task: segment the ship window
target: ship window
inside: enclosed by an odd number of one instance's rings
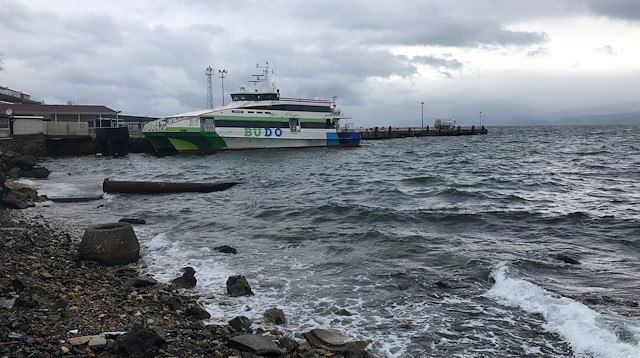
[[[262,112],[258,111],[259,112],[255,112],[258,114],[262,114]]]

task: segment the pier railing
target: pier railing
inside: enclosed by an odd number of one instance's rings
[[[472,135],[487,134],[488,132],[484,125],[479,128],[474,126],[468,127],[463,127],[459,126],[453,127],[434,127],[427,126],[423,127],[385,127],[363,128],[360,129],[362,140],[369,140],[412,137],[435,136],[449,136]]]

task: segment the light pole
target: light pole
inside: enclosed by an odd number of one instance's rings
[[[424,102],[421,102],[421,107],[422,111],[420,112],[422,112],[421,117],[421,122],[422,130],[424,130]]]
[[[480,111],[479,114],[480,125],[482,128],[482,111]]]
[[[224,70],[218,70],[219,74],[220,79],[221,77],[222,89],[222,104],[224,107],[224,81],[225,75],[229,72],[227,71],[223,69]]]

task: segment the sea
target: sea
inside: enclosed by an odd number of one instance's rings
[[[132,218],[144,219],[148,224],[133,226],[141,247],[141,271],[164,283],[180,276],[185,265],[196,269],[197,287],[188,293],[198,295],[203,306],[212,314],[209,324],[225,324],[235,316],[246,316],[259,326],[276,329],[263,321],[263,313],[274,306],[284,311],[288,324],[276,328],[295,339],[313,328],[338,329],[350,338],[370,340],[369,351],[385,358],[450,357],[640,357],[640,126],[549,126],[545,127],[492,127],[487,135],[410,138],[362,142],[360,148],[321,148],[221,152],[208,155],[184,155],[130,154],[124,157],[87,156],[42,158],[41,164],[53,171],[47,180],[23,180],[48,197],[86,197],[102,195],[102,180],[190,182],[240,182],[233,188],[220,192],[147,195],[107,194],[100,200],[77,203],[45,202],[25,211],[25,215],[49,220],[71,231],[78,241],[88,226]],[[255,295],[229,298],[225,281],[234,275],[245,275]],[[225,244],[237,249],[237,254],[224,254],[214,249]]]

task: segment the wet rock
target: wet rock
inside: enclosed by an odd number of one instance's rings
[[[368,344],[368,342],[361,340],[355,340],[348,337],[341,333],[340,331],[332,329],[314,329],[309,332],[303,334],[303,336],[311,346],[327,350],[332,352],[343,353],[356,349],[364,349]]]
[[[215,247],[214,250],[224,253],[233,254],[237,254],[237,250],[234,248],[230,246],[226,245],[221,245],[223,246]]]
[[[132,278],[128,279],[124,282],[124,286],[139,287],[145,287],[154,286],[158,284],[158,281],[152,278],[148,277],[135,277],[137,278]]]
[[[274,308],[269,309],[264,313],[263,317],[265,322],[272,323],[278,325],[286,324],[286,318],[284,312],[280,309],[274,307]]]
[[[199,307],[195,306],[194,307],[190,307],[187,311],[187,313],[190,317],[194,319],[199,320],[209,319],[211,316],[207,311]]]
[[[23,170],[28,170],[32,168],[36,165],[36,158],[31,155],[17,155],[14,157],[6,162],[9,168],[12,168],[17,167]]]
[[[123,222],[133,224],[146,224],[146,221],[142,219],[132,218],[122,218],[118,221],[121,222]]]
[[[197,281],[194,275],[196,271],[191,267],[186,267],[182,269],[184,272],[182,276],[171,281],[174,288],[192,288],[196,286]]]
[[[251,326],[252,323],[250,319],[244,316],[239,316],[229,321],[229,326],[235,331],[241,333],[253,333],[253,329],[252,331]]]
[[[285,354],[275,343],[265,336],[257,335],[243,335],[239,336],[231,337],[228,342],[228,347],[237,349],[242,352],[247,352],[259,355],[276,355],[281,356]]]
[[[97,262],[99,264],[109,266],[122,265],[137,261],[139,258],[139,243],[131,225],[127,223],[111,223],[88,227],[85,231],[81,242],[78,248],[78,252],[81,258]]]
[[[25,209],[29,207],[31,207],[26,203],[18,199],[7,197],[3,197],[1,198],[0,199],[0,207],[6,207],[12,209]]]
[[[556,259],[557,260],[562,261],[568,264],[578,265],[581,264],[579,261],[572,258],[565,254],[557,254],[552,257]]]
[[[238,275],[236,276],[229,277],[226,283],[227,289],[227,293],[232,297],[237,297],[247,295],[254,295],[248,283],[247,279],[244,276]]]
[[[48,178],[51,172],[47,168],[39,166],[37,166],[30,169],[22,172],[22,176],[27,178],[44,179]]]
[[[156,333],[154,331],[147,329],[139,329],[141,330],[130,331],[119,337],[115,343],[115,351],[123,357],[148,358],[158,357],[160,348],[166,349],[167,342]]]

